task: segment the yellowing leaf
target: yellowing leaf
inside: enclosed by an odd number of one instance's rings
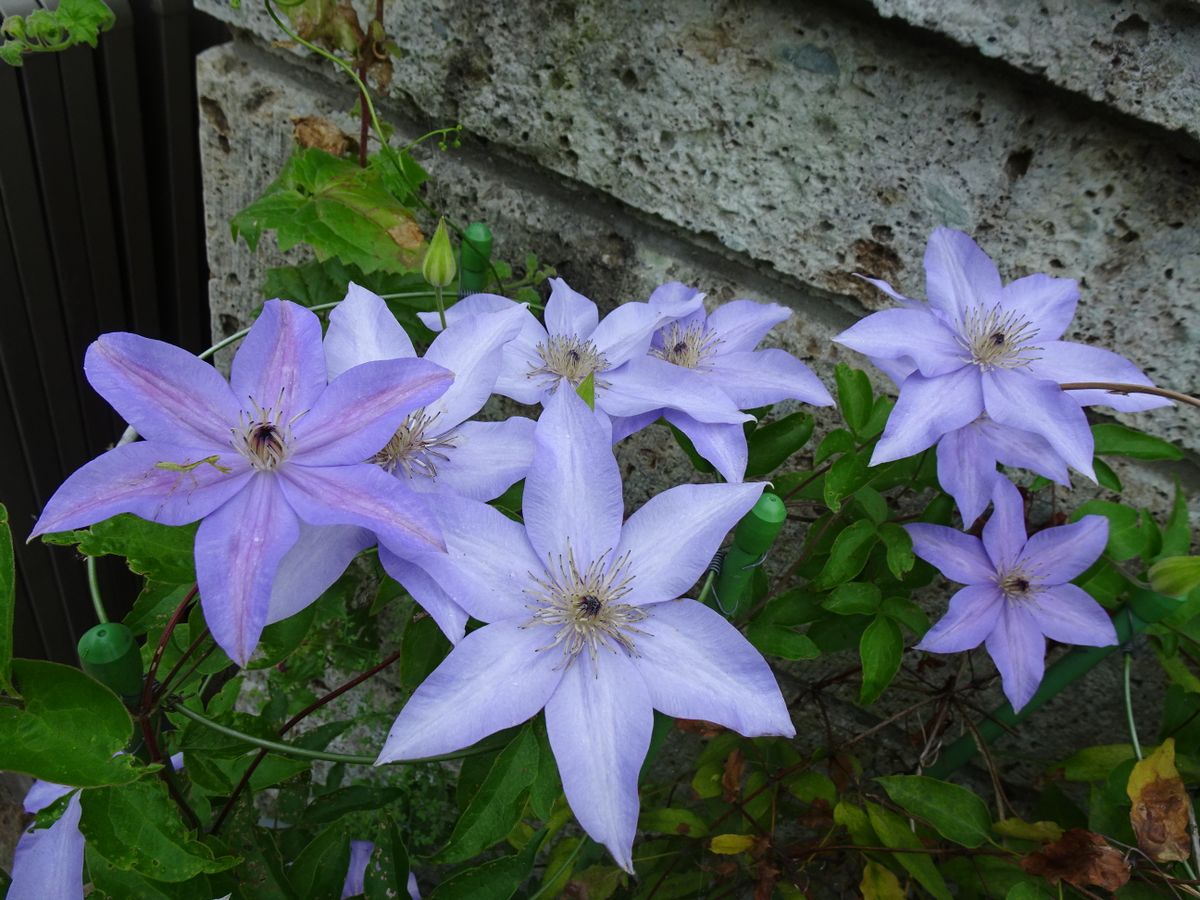
[[[1063,834],[1063,829],[1056,823],[1049,821],[1027,822],[1019,818],[1009,818],[996,822],[992,826],[992,830],[1002,836],[1024,840],[1046,842],[1053,842],[1059,840]]]
[[[892,871],[875,862],[868,862],[864,869],[863,876],[859,886],[864,900],[903,900],[905,893],[896,876]]]
[[[1175,765],[1174,738],[1167,738],[1159,748],[1135,765],[1127,785],[1127,793],[1132,803],[1131,820],[1140,847],[1155,862],[1183,861],[1189,857],[1188,815],[1189,797]]]
[[[723,855],[731,855],[745,852],[755,844],[755,838],[749,835],[723,834],[712,838],[710,845],[710,850],[715,853]]]

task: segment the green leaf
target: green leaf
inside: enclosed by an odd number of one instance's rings
[[[746,470],[746,476],[764,475],[773,471],[808,442],[814,431],[814,419],[809,413],[796,412],[756,429],[748,440],[748,458]]]
[[[408,881],[410,865],[408,853],[395,822],[388,820],[384,839],[378,840],[370,858],[364,877],[364,894],[367,900],[394,900],[408,896]]]
[[[1172,509],[1162,535],[1162,546],[1159,551],[1162,556],[1186,556],[1190,548],[1191,534],[1189,515],[1186,496],[1177,481]]]
[[[823,608],[838,615],[852,615],[857,614],[874,615],[878,609],[882,598],[880,589],[873,584],[858,582],[850,582],[838,586],[822,604]]]
[[[874,702],[887,687],[899,669],[903,648],[903,640],[898,626],[886,616],[879,615],[863,632],[859,647],[859,651],[862,664],[862,682],[859,701],[865,705]]]
[[[930,625],[927,615],[915,602],[908,598],[899,596],[892,596],[884,599],[878,611],[907,628],[918,637],[922,637],[929,629]]]
[[[134,871],[157,881],[184,882],[200,874],[224,871],[241,863],[237,857],[215,855],[210,847],[191,838],[181,822],[178,809],[170,799],[165,784],[155,776],[121,786],[85,791],[81,794],[82,815],[79,827],[90,845],[116,868]]]
[[[886,522],[878,526],[878,535],[886,550],[886,559],[889,570],[895,578],[899,580],[912,570],[915,560],[911,538],[906,530],[896,523]]]
[[[854,491],[854,498],[867,516],[878,525],[886,520],[889,514],[889,509],[887,501],[879,492],[869,485],[865,484]]]
[[[345,828],[336,822],[322,831],[303,849],[290,868],[287,876],[298,900],[330,900],[340,897],[350,859],[350,844]]]
[[[864,519],[853,522],[837,536],[825,565],[810,586],[816,590],[828,589],[852,579],[861,572],[877,539],[876,526],[869,520]]]
[[[870,823],[883,845],[891,848],[911,850],[925,849],[923,843],[910,829],[907,820],[873,803],[867,803],[867,811]],[[930,857],[922,853],[902,853],[893,853],[893,858],[902,866],[928,891],[938,900],[951,900],[951,895],[941,874]]]
[[[1097,456],[1093,461],[1093,467],[1098,483],[1102,486],[1114,492],[1119,493],[1124,489],[1119,478],[1111,467]]]
[[[838,407],[846,423],[856,435],[861,435],[871,416],[873,409],[873,396],[869,380],[865,372],[851,367],[842,362],[835,367],[835,379],[837,390]]]
[[[350,813],[382,809],[396,800],[405,793],[400,789],[372,787],[365,785],[351,785],[322,795],[305,810],[302,820],[303,825],[314,825],[331,823]]]
[[[715,468],[697,451],[690,438],[675,426],[664,419],[658,420],[667,425],[677,444],[683,451],[696,470],[702,473],[709,474],[715,472]]]
[[[1071,515],[1071,521],[1075,522],[1090,514],[1105,516],[1109,521],[1109,531],[1106,551],[1115,561],[1122,561],[1142,555],[1147,549],[1150,536],[1137,510],[1124,505],[1107,501],[1093,500],[1080,504]]]
[[[827,434],[818,445],[814,458],[813,464],[818,465],[835,454],[852,452],[857,448],[853,435],[845,429],[835,429]]]
[[[432,618],[426,615],[420,618],[414,618],[407,624],[402,637],[402,654],[400,662],[401,681],[404,685],[414,689],[436,668],[449,652],[450,644]]]
[[[1064,777],[1069,781],[1104,781],[1117,765],[1125,761],[1134,759],[1134,751],[1129,743],[1101,745],[1084,748],[1053,768],[1062,768]]]
[[[577,394],[583,399],[590,409],[595,409],[595,382],[594,373],[589,373],[585,379],[580,383],[576,389]]]
[[[135,635],[141,635],[156,629],[160,630],[164,628],[171,615],[180,604],[191,588],[191,584],[171,584],[147,580],[133,606],[123,622]]]
[[[842,500],[851,495],[869,481],[871,476],[868,470],[867,462],[863,455],[856,453],[846,453],[835,461],[824,477],[823,495],[826,506],[832,511],[837,512],[841,507]]]
[[[530,787],[530,804],[534,814],[544,821],[548,821],[552,814],[554,804],[562,792],[561,782],[556,763],[546,730],[544,718],[539,716],[533,722],[538,741],[538,766],[536,775]]]
[[[425,250],[425,241],[411,212],[392,195],[377,168],[361,168],[353,161],[342,159],[315,148],[296,149],[278,177],[261,196],[231,219],[231,230],[235,240],[241,235],[254,250],[264,230],[275,230],[279,248],[284,251],[300,243],[311,245],[319,261],[333,257],[367,272],[414,270],[420,266]]]
[[[963,787],[925,776],[896,775],[876,778],[894,802],[912,815],[928,822],[946,839],[965,847],[976,848],[990,840],[991,818],[986,805],[978,796]]]
[[[1162,439],[1120,424],[1109,423],[1093,425],[1092,430],[1095,442],[1094,452],[1098,455],[1121,456],[1145,460],[1177,460],[1183,458],[1183,451],[1176,446]]]
[[[10,694],[15,693],[11,678],[13,646],[13,620],[15,604],[15,568],[11,532],[7,510],[4,505],[0,503],[0,691]]]
[[[192,584],[196,580],[193,553],[197,524],[173,527],[151,522],[129,514],[121,514],[95,524],[88,529],[43,535],[44,542],[59,545],[78,545],[79,552],[94,557],[113,555],[126,558],[130,569],[153,580],[171,584]]]
[[[15,659],[12,664],[13,684],[24,700],[24,708],[0,705],[0,770],[19,772],[50,782],[79,787],[94,787],[129,783],[143,774],[131,756],[113,756],[126,747],[133,733],[133,723],[123,704],[111,691],[78,669],[49,662]]]
[[[761,653],[786,659],[796,660],[817,658],[822,653],[810,637],[795,631],[789,627],[769,622],[755,621],[748,626],[746,637]]]
[[[137,872],[119,868],[107,859],[89,843],[86,848],[87,871],[89,879],[98,893],[89,894],[89,898],[104,897],[122,900],[129,898],[140,900],[211,900],[217,892],[213,888],[207,875],[202,874],[183,882],[170,883],[152,880]]]
[[[638,825],[641,830],[699,838],[705,837],[708,833],[708,828],[705,822],[692,810],[684,808],[663,808],[645,811],[639,818]]]
[[[272,623],[263,629],[259,645],[254,658],[245,668],[251,669],[265,669],[278,665],[300,646],[308,634],[315,619],[317,608],[316,604],[311,604],[299,612],[280,621]]]
[[[1200,585],[1200,556],[1176,556],[1161,559],[1149,568],[1149,580],[1153,590],[1166,595],[1176,597],[1184,597]]]
[[[504,838],[522,817],[525,794],[537,775],[539,751],[537,739],[530,726],[521,729],[511,743],[500,753],[483,783],[457,822],[447,845],[434,857],[438,863],[451,864],[468,860]]]
[[[500,857],[455,875],[435,888],[428,900],[508,900],[530,875],[538,851],[545,836],[545,829],[535,834],[518,854]]]

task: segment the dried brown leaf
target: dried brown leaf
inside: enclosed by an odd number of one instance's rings
[[[1044,877],[1051,885],[1064,881],[1078,888],[1096,886],[1114,892],[1130,880],[1130,867],[1120,852],[1108,844],[1100,835],[1081,829],[1070,829],[1057,841],[1044,845],[1040,851],[1033,853],[1021,860],[1021,866],[1027,873]]]
[[[1131,821],[1140,848],[1155,862],[1168,862],[1186,860],[1190,855],[1188,827],[1189,821],[1188,811],[1189,797],[1175,765],[1174,738],[1169,738],[1153,753],[1135,765],[1127,785],[1127,792],[1132,804]]]
[[[294,140],[301,146],[307,148],[316,148],[338,157],[345,155],[356,143],[350,136],[346,134],[331,121],[317,116],[292,117]]]

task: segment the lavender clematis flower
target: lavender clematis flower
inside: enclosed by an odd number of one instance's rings
[[[84,367],[90,382],[146,440],[111,450],[74,473],[50,499],[31,536],[85,526],[126,511],[171,526],[202,520],[195,542],[197,577],[205,618],[218,644],[236,661],[245,665],[270,617],[272,582],[281,562],[310,526],[355,526],[368,529],[400,554],[442,548],[440,532],[422,497],[364,460],[384,446],[410,412],[434,400],[453,379],[450,373],[428,361],[409,359],[371,362],[347,372],[328,384],[319,322],[313,313],[293,303],[269,301],[235,356],[228,385],[210,365],[171,345],[126,333],[105,334],[89,348]]]
[[[928,524],[907,525],[915,553],[938,568],[948,578],[966,585],[951,598],[949,609],[916,647],[939,654],[966,651],[984,642],[1001,675],[1004,691],[1014,710],[1020,710],[1036,692],[1044,673],[1045,637],[1067,644],[1105,646],[1117,643],[1117,634],[1105,610],[1089,595],[1069,581],[1083,573],[1103,552],[1109,531],[1106,518],[1089,514],[1075,524],[1045,529],[1026,539],[1023,502],[1017,488],[1008,480],[996,475],[993,485],[994,513],[984,527],[982,540],[946,527]]]
[[[43,900],[50,897],[66,900],[82,900],[85,839],[79,828],[81,809],[79,795],[76,791],[57,821],[47,829],[25,831],[19,840],[14,853],[12,880],[7,896],[11,900]],[[35,814],[76,789],[47,782],[35,781],[23,800],[26,813]]]
[[[350,844],[351,854],[347,872],[341,896],[342,900],[362,894],[365,889],[365,879],[368,865],[375,846],[373,842],[367,841],[352,840]],[[408,878],[407,887],[411,900],[422,900],[415,876],[411,871]]]
[[[762,484],[679,485],[653,498],[622,525],[621,481],[605,424],[572,390],[555,391],[536,427],[534,455],[524,493],[524,526],[482,503],[445,496],[439,505],[449,553],[423,563],[450,596],[486,625],[466,636],[411,697],[394,724],[377,763],[430,756],[466,747],[490,733],[524,722],[545,707],[549,736],[569,802],[582,826],[629,872],[638,811],[637,776],[649,744],[653,708],[672,716],[711,720],[748,735],[794,735],[787,708],[766,660],[721,615],[692,600],[675,600],[699,578],[725,534],[757,501]]]
[[[874,453],[873,464],[910,456],[933,444],[940,436],[975,421],[984,411],[994,422],[1040,435],[1066,463],[1094,480],[1092,461],[1093,439],[1080,405],[1101,404],[1126,412],[1167,405],[1170,401],[1147,395],[1114,395],[1099,391],[1061,391],[1059,383],[1101,381],[1151,385],[1149,379],[1127,360],[1104,349],[1059,340],[1073,316],[1078,294],[1076,282],[1037,274],[1003,285],[995,265],[966,234],[940,227],[932,234],[924,257],[929,305],[920,305],[894,292],[885,282],[872,281],[905,305],[869,315],[834,339],[873,358],[889,361],[895,375],[909,367],[914,370],[901,384],[900,397]]]
[[[727,396],[734,408],[747,409],[792,399],[818,406],[832,405],[834,401],[825,386],[806,365],[781,349],[754,350],[770,329],[790,317],[791,311],[777,304],[762,304],[747,300],[735,300],[719,307],[709,315],[702,306],[668,323],[652,337],[650,355],[692,372],[709,391]],[[742,425],[699,421],[685,411],[670,406],[672,398],[666,392],[664,407],[643,415],[613,421],[614,441],[633,433],[661,416],[688,436],[702,457],[708,460],[728,482],[741,482],[744,476],[748,452],[746,436]],[[680,283],[668,283],[655,290],[649,301],[650,307],[668,310],[688,307],[705,295]]]
[[[689,371],[648,354],[653,333],[668,320],[692,313],[702,305],[699,295],[656,304],[634,302],[622,304],[600,321],[596,304],[574,291],[562,279],[552,279],[552,292],[545,309],[545,328],[526,310],[518,336],[505,346],[503,367],[495,387],[496,392],[526,404],[544,403],[563,383],[577,388],[589,375],[594,376],[596,408],[613,417],[639,416],[664,406],[664,399],[700,422],[738,424],[749,420],[722,394],[712,391]],[[514,305],[514,300],[479,293],[462,299],[447,311],[447,324]],[[422,320],[433,329],[435,317],[422,313]]]

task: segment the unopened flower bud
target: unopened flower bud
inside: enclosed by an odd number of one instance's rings
[[[438,225],[430,241],[422,266],[422,275],[430,285],[442,288],[449,286],[455,279],[457,269],[454,255],[443,218],[439,220]]]

